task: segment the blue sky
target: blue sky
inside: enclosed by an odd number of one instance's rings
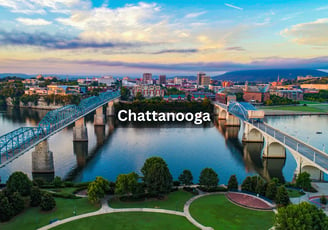
[[[205,71],[212,75],[226,71],[243,69],[284,68],[305,68],[328,69],[328,1],[271,1],[267,0],[237,1],[215,1],[211,0],[205,1],[168,0],[150,1],[48,0],[0,0],[0,72],[19,72],[33,74],[41,73],[76,74],[94,74],[131,75],[135,76],[145,72],[152,72],[156,74],[194,74],[199,71]]]

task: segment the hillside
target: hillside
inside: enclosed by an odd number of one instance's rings
[[[318,77],[324,76],[328,76],[328,73],[322,71],[310,69],[267,69],[265,70],[248,70],[236,71],[228,72],[224,74],[212,77],[212,79],[219,80],[245,81],[261,81],[265,82],[270,81],[276,81],[279,74],[281,80],[282,78],[287,79],[294,79],[298,76],[303,76],[310,75]]]

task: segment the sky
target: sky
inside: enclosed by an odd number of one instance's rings
[[[149,71],[154,74],[181,75],[193,75],[200,71],[213,75],[234,70],[276,68],[301,68],[328,69],[328,0],[322,0],[246,0],[202,0],[169,0],[147,1],[101,0],[0,0],[0,72],[5,73],[98,75],[137,76]]]

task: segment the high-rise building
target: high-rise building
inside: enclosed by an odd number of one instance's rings
[[[166,84],[166,75],[160,75],[159,78],[159,84]]]
[[[206,74],[202,72],[199,72],[197,75],[197,86],[200,86],[201,84],[201,80],[203,76],[206,76]]]
[[[201,77],[201,85],[207,87],[210,85],[211,77],[209,76],[205,76],[205,75]]]
[[[151,81],[152,79],[152,74],[150,73],[145,73],[144,72],[142,81],[145,83],[147,83]]]

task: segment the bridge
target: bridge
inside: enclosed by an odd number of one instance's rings
[[[75,127],[73,129],[73,141],[79,142],[80,141],[84,142],[88,141],[88,137],[84,119],[86,115],[96,110],[96,114],[94,116],[94,125],[99,126],[105,125],[104,120],[103,105],[108,104],[106,114],[110,116],[114,115],[114,108],[113,106],[114,102],[118,100],[120,96],[120,91],[109,91],[99,94],[99,96],[94,96],[81,100],[80,105],[68,105],[49,112],[44,117],[39,123],[37,127],[22,127],[1,136],[0,139],[0,168],[4,166],[29,150],[35,147],[36,154],[32,157],[38,158],[39,160],[44,162],[51,161],[51,154],[44,154],[49,152],[47,140],[48,138],[73,123],[75,123]]]
[[[240,126],[242,122],[244,125],[244,129],[242,141],[245,143],[263,143],[262,158],[286,158],[286,149],[289,150],[296,161],[297,165],[295,176],[302,172],[308,172],[313,180],[323,180],[324,174],[328,174],[328,154],[286,133],[271,126],[263,121],[264,115],[265,115],[264,111],[258,110],[251,104],[244,102],[238,102],[232,101],[227,104],[223,104],[218,102],[214,102],[214,112],[218,117],[219,120],[225,120],[225,126]]]

